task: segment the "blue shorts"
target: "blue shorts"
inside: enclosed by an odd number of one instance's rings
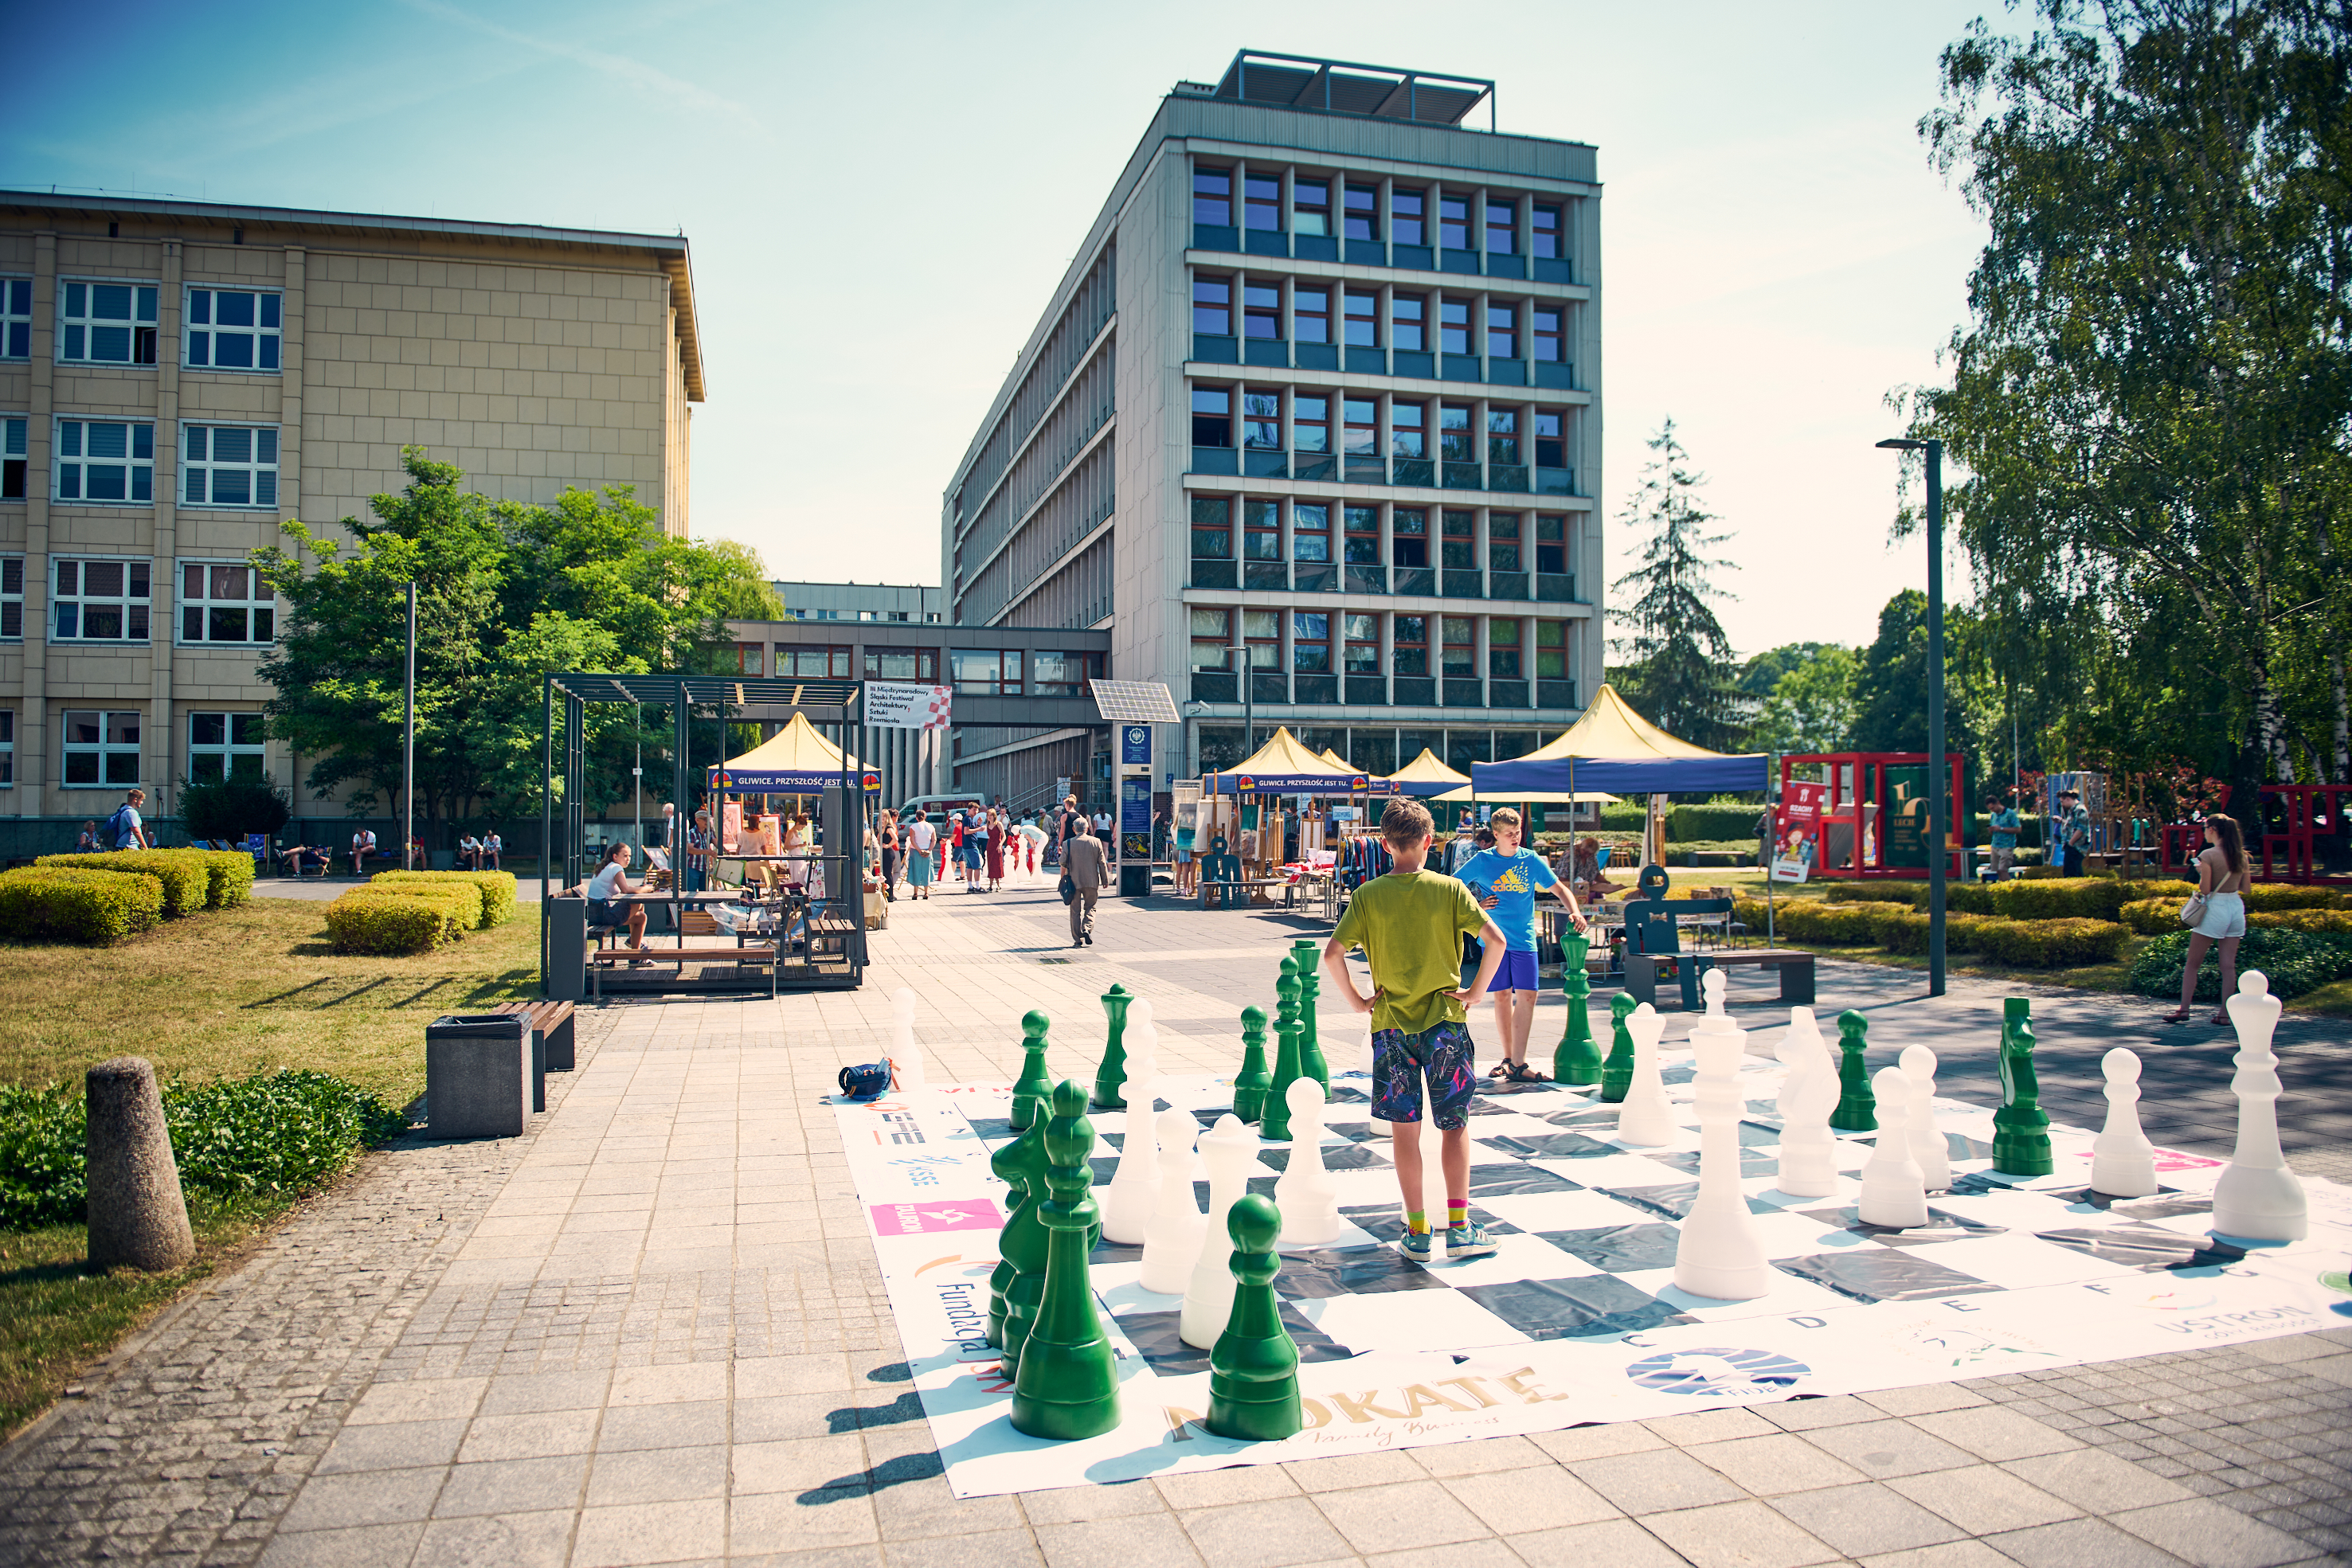
[[[1488,994],[1511,990],[1536,990],[1540,989],[1535,952],[1507,948],[1503,959],[1487,988]]]
[[[1423,1117],[1423,1079],[1426,1075],[1433,1119],[1441,1131],[1464,1128],[1475,1086],[1473,1041],[1465,1024],[1446,1020],[1417,1035],[1393,1030],[1375,1030],[1373,1039],[1374,1118],[1392,1123],[1417,1124]]]

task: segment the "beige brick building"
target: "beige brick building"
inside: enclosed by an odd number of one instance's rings
[[[0,192],[0,820],[16,820],[0,847],[17,854],[48,847],[62,825],[105,815],[134,782],[165,815],[177,781],[197,773],[259,772],[292,787],[307,763],[259,737],[257,664],[275,634],[278,608],[245,562],[293,517],[327,528],[401,485],[400,448],[421,444],[494,497],[545,503],[568,486],[632,485],[674,536],[688,533],[690,404],[705,395],[686,238],[453,221]],[[297,791],[299,817],[342,815]]]

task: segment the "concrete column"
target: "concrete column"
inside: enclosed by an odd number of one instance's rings
[[[55,766],[47,744],[51,735],[47,722],[46,650],[47,645],[49,564],[49,497],[54,480],[54,363],[57,313],[57,235],[53,230],[35,235],[35,269],[29,367],[31,377],[27,436],[27,523],[25,573],[22,712],[18,723],[16,803],[18,814],[31,818],[43,814],[46,790]]]
[[[284,519],[299,517],[302,492],[305,311],[307,250],[291,246],[285,252],[281,331],[278,511]]]
[[[177,374],[183,341],[183,244],[169,238],[163,243],[158,336],[153,529],[152,551],[150,640],[151,698],[144,736],[142,774],[163,816],[175,812],[175,784],[182,773],[172,765],[174,751],[173,664],[177,623],[176,527],[177,465],[182,448]]]

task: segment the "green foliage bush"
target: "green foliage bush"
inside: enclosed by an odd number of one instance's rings
[[[2352,938],[2291,929],[2252,926],[2239,945],[2238,969],[2261,969],[2274,996],[2289,999],[2352,973]],[[2132,990],[2144,996],[2178,1000],[2191,933],[2183,928],[2152,939],[2137,955],[2127,981]],[[2194,997],[2201,1002],[2217,1003],[2221,999],[2218,943],[2209,946]]]
[[[341,1171],[362,1146],[382,1143],[404,1130],[405,1117],[373,1095],[329,1074],[289,1070],[245,1079],[163,1086],[163,1096],[168,1130],[184,1189],[226,1199],[299,1193]],[[78,1221],[85,1213],[86,1102],[80,1094],[53,1085],[44,1090],[0,1085],[0,1227],[13,1229]]]
[[[2248,922],[2250,927],[2298,930],[2317,935],[2352,934],[2352,909],[2296,909],[2293,910],[2249,912]]]
[[[349,953],[404,954],[422,952],[456,940],[479,919],[481,895],[478,889],[459,887],[383,889],[370,885],[347,892],[329,904],[326,914],[329,935],[336,951]]]
[[[370,884],[393,887],[467,887],[478,891],[479,913],[474,928],[488,929],[513,918],[519,902],[515,874],[499,871],[387,871],[373,875]]]
[[[1757,841],[1756,823],[1764,808],[1759,804],[1681,804],[1668,810],[1667,831],[1669,841],[1687,847],[1695,843],[1717,841],[1739,841],[1751,850]]]
[[[291,820],[291,803],[286,792],[264,780],[215,777],[207,779],[188,779],[181,785],[175,803],[181,825],[192,839],[240,841],[249,833],[274,834]]]
[[[2137,933],[2146,936],[2158,936],[2183,929],[2179,913],[2188,895],[2185,892],[2178,897],[2145,898],[2125,904],[2119,913],[2120,920]]]
[[[1928,948],[1929,918],[1924,913],[1882,905],[1874,906],[1874,928],[1879,946],[1893,953],[1925,956]],[[1983,928],[1998,923],[1992,917],[1948,912],[1946,923],[1946,945],[1948,953],[1977,952]]]
[[[1830,882],[1822,884],[1822,897],[1833,904],[1881,903],[1905,904],[1913,908],[1925,907],[1927,885],[1923,882],[1916,884],[1908,882],[1870,881],[1866,882]]]
[[[162,885],[164,918],[176,919],[209,905],[212,873],[199,856],[206,852],[126,850],[89,854],[63,854],[37,857],[35,867],[58,867],[132,873],[157,880]]]
[[[1871,945],[1876,941],[1874,924],[1881,911],[1871,905],[1839,905],[1813,900],[1796,900],[1779,905],[1774,924],[1778,935],[1800,941],[1843,945]],[[1746,922],[1753,931],[1763,929],[1761,904],[1757,904],[1759,919]]]
[[[51,940],[104,946],[152,928],[163,917],[164,886],[159,879],[118,871],[37,865],[0,873],[0,936],[26,940]]]
[[[2249,911],[2270,912],[2300,909],[2326,909],[2346,907],[2344,896],[2326,887],[2276,883],[2256,883],[2249,886],[2242,894]]]
[[[228,852],[193,850],[183,852],[166,852],[194,856],[207,872],[207,908],[217,909],[242,906],[250,901],[255,877],[255,862],[251,854],[242,851]]]
[[[2111,921],[2070,917],[2035,920],[1987,919],[1976,926],[1973,938],[1977,952],[1995,963],[2020,967],[2071,967],[2110,962],[2118,957],[2130,933],[2126,925]]]

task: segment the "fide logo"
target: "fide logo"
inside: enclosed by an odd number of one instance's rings
[[[1779,1396],[1811,1372],[1809,1366],[1784,1354],[1756,1349],[1707,1347],[1685,1351],[1665,1352],[1639,1359],[1627,1366],[1626,1375],[1639,1385],[1666,1393],[1719,1398]]]

